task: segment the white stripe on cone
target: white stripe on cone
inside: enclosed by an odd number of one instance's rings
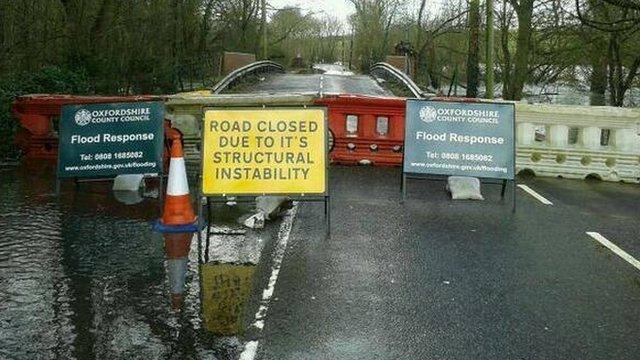
[[[187,179],[185,163],[183,157],[177,158],[171,157],[170,162],[169,175],[167,189],[167,195],[173,196],[177,196],[188,195],[189,191]]]

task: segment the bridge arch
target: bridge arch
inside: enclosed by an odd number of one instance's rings
[[[426,93],[422,91],[418,85],[406,74],[400,70],[393,66],[385,62],[379,62],[371,66],[369,73],[372,75],[386,80],[390,80],[398,83],[409,91],[414,97],[419,98],[425,98]]]
[[[218,94],[237,85],[246,77],[266,73],[283,73],[285,68],[281,65],[275,62],[267,60],[257,61],[237,69],[233,71],[226,76],[213,87],[212,92],[214,94]]]

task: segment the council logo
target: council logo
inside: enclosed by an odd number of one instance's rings
[[[431,106],[425,106],[420,109],[419,114],[421,120],[426,123],[430,123],[436,120],[437,116],[437,112],[435,108]]]
[[[74,119],[76,123],[80,126],[84,126],[90,123],[92,119],[92,117],[91,112],[85,109],[80,109],[80,110],[76,112]]]

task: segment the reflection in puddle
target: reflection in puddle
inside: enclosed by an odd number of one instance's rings
[[[220,263],[209,263],[201,265],[202,289],[202,305],[205,329],[215,334],[229,336],[243,333],[243,320],[245,311],[252,288],[252,280],[255,269],[254,265],[239,265]]]
[[[166,270],[168,275],[170,287],[171,307],[173,311],[181,311],[184,300],[185,284],[188,265],[188,256],[193,234],[187,233],[163,233],[165,245],[166,259]]]
[[[143,201],[142,193],[139,191],[113,191],[114,198],[118,201],[126,205],[132,205],[137,204]]]
[[[193,300],[199,305],[202,328],[208,334],[203,337],[220,358],[235,358],[228,355],[239,350],[240,343],[238,337],[243,335],[245,330],[245,320],[252,294],[253,279],[264,242],[261,238],[243,228],[235,222],[237,213],[247,212],[245,209],[223,207],[223,214],[216,214],[218,224],[210,229],[208,240],[205,231],[200,234],[205,235],[197,245],[199,254],[204,256],[197,255],[199,274],[189,274],[193,269],[189,262],[196,259],[191,252],[191,247],[197,235],[191,234],[171,233],[163,234],[166,259],[165,266],[170,292],[171,308],[175,314],[190,312]],[[194,275],[199,278],[199,299],[185,300],[189,294],[189,283]]]
[[[222,229],[214,228],[207,250],[211,262],[200,264],[205,244],[196,242],[193,234],[168,234],[164,237],[152,231],[149,223],[159,217],[159,201],[148,199],[146,191],[139,205],[126,205],[116,200],[109,182],[74,183],[66,180],[61,186],[61,196],[53,196],[56,165],[38,163],[0,170],[0,295],[0,359],[132,359],[238,359],[243,348],[241,339],[235,335],[243,332],[243,313],[252,313],[251,281],[255,273],[251,266],[219,265],[220,263],[243,264],[257,260],[263,243],[256,234],[240,228],[235,220],[246,208],[223,208],[213,215]],[[157,182],[150,181],[153,190],[158,188]]]
[[[253,209],[244,204],[230,207],[225,205],[218,207],[213,207],[215,222],[211,227],[202,240],[204,262],[200,264],[200,274],[202,314],[203,326],[209,333],[218,336],[230,336],[243,335],[245,328],[244,322],[252,293],[253,279],[260,256],[265,243],[259,234],[246,229],[235,221],[244,214],[251,213]]]

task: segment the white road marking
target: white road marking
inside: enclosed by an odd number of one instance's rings
[[[245,345],[244,349],[240,356],[240,360],[252,360],[255,358],[257,351],[258,341],[250,341],[245,344]]]
[[[279,273],[285,253],[291,230],[297,211],[297,203],[289,212],[282,221],[278,234],[278,242],[274,251],[273,257],[272,270],[267,287],[263,290],[261,302],[258,311],[256,312],[252,326],[259,332],[264,328],[264,321],[267,314],[271,298],[273,294]],[[240,360],[253,360],[256,356],[258,345],[258,340],[246,342],[244,349],[241,354]]]
[[[590,236],[597,241],[612,251],[617,255],[629,263],[637,269],[640,270],[640,261],[636,260],[636,259],[613,243],[597,232],[585,232]]]
[[[553,203],[545,198],[541,195],[532,189],[528,186],[523,184],[518,184],[517,186],[541,202],[546,205],[553,205]]]

